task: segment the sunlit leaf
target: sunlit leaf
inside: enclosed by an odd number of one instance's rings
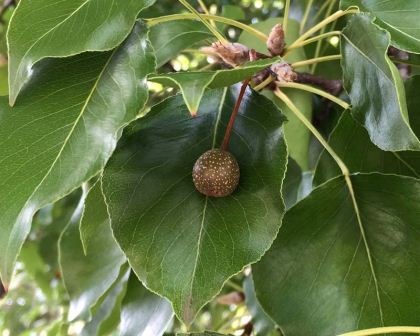
[[[154,70],[154,58],[146,39],[147,31],[140,22],[125,43],[113,52],[103,53],[90,53],[66,59],[55,59],[41,62],[21,96],[18,104],[13,109],[8,106],[7,97],[0,98],[0,192],[0,244],[5,252],[0,255],[0,277],[6,285],[10,282],[13,266],[21,246],[29,231],[33,214],[39,209],[61,198],[95,175],[102,169],[115,147],[121,128],[135,118],[146,102],[148,95],[145,77]]]

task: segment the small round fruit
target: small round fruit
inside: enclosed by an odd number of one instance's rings
[[[234,156],[229,152],[219,149],[213,149],[206,152],[198,158],[193,168],[193,181],[195,186],[198,191],[207,196],[216,197],[224,197],[233,193],[237,187],[239,183],[240,172],[238,164]]]

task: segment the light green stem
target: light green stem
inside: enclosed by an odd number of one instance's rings
[[[343,16],[348,14],[359,13],[359,9],[350,9],[345,11],[341,10],[340,10],[331,15],[313,27],[303,34],[294,42],[290,45],[292,46],[301,42],[305,40],[315,33],[323,28],[323,27],[336,20]]]
[[[199,13],[195,9],[194,7],[189,4],[186,0],[180,0],[178,1],[182,4],[206,26],[221,43],[226,44],[228,43],[227,39],[214,27]]]
[[[384,327],[361,330],[350,332],[339,335],[340,336],[366,336],[383,334],[394,333],[403,333],[420,334],[420,327],[404,326],[392,326],[390,327]]]
[[[315,58],[319,57],[323,40],[318,40],[315,51],[314,58]],[[326,17],[328,17],[330,16],[334,6],[335,2],[330,0],[330,5],[329,5],[326,13]],[[316,63],[312,65],[311,73],[312,71],[312,74],[315,70],[317,65],[317,63]],[[325,32],[327,25],[321,29],[320,34],[326,33]],[[335,20],[334,22],[336,22]]]
[[[299,29],[300,34],[302,34],[305,28],[313,3],[314,0],[309,0],[307,5],[305,9],[304,15],[301,21],[300,26],[300,31]]]
[[[204,13],[208,15],[210,14],[209,10],[205,4],[203,0],[198,0],[198,2],[200,6],[204,12]],[[210,20],[210,24],[214,27],[216,27],[216,25],[214,21],[212,20]]]
[[[283,27],[284,35],[287,36],[286,33],[287,35],[288,22],[289,16],[290,4],[290,0],[286,0],[284,12],[283,18],[284,16],[283,23]]]
[[[225,24],[233,26],[248,32],[265,43],[269,37],[267,35],[254,28],[250,26],[234,20],[214,15],[201,14],[201,17],[219,22],[225,23]],[[198,18],[193,14],[185,13],[187,14],[176,14],[147,19],[146,21],[150,27],[162,23],[177,20],[195,20]]]
[[[347,167],[338,155],[318,131],[306,117],[295,105],[289,98],[286,94],[281,91],[277,89],[274,93],[278,97],[285,103],[288,107],[296,116],[311,132],[323,146],[325,149],[332,157],[339,167],[342,172],[344,176],[349,176],[349,171]]]
[[[270,76],[269,77],[259,84],[257,85],[253,88],[255,91],[259,91],[261,90],[271,83],[275,80],[274,77]]]
[[[304,66],[317,63],[341,59],[341,55],[328,55],[330,56],[325,56],[311,59],[302,61],[299,61],[291,64],[292,67],[295,68]]]
[[[280,82],[279,84],[278,82],[278,87],[288,88],[292,88],[301,90],[313,93],[319,95],[328,99],[334,102],[339,105],[345,109],[349,109],[350,105],[346,102],[334,96],[329,93],[311,86],[299,83],[289,82]]]
[[[341,31],[331,31],[313,37],[305,40],[299,43],[295,44],[292,44],[294,45],[287,48],[286,47],[285,55],[291,51],[292,50],[302,47],[306,45],[322,39],[327,38],[331,36],[340,35],[341,33]]]

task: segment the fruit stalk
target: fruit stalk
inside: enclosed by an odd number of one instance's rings
[[[240,92],[233,110],[226,130],[223,142],[221,146],[221,149],[226,151],[228,147],[232,129],[241,104],[243,98],[247,87],[250,81],[250,79],[243,81],[240,91]]]

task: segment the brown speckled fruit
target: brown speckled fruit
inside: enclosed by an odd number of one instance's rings
[[[193,181],[197,190],[205,195],[213,197],[224,197],[233,193],[237,187],[239,182],[240,172],[238,164],[234,156],[229,152],[219,149],[213,149],[206,152],[198,158],[193,168]]]

